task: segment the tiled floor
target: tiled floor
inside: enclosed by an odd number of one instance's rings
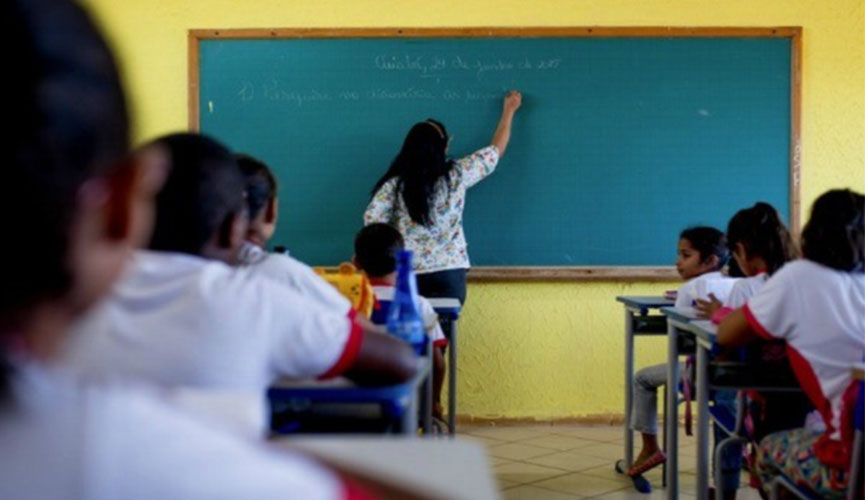
[[[653,491],[649,496],[636,492],[628,479],[614,471],[614,462],[623,456],[623,432],[620,427],[563,425],[547,426],[507,426],[497,427],[464,425],[460,429],[461,436],[481,441],[487,448],[504,500],[556,500],[588,498],[627,500],[651,500],[663,498],[664,491],[661,487],[661,467],[656,468],[645,475],[653,484]],[[679,439],[680,447],[680,499],[693,500],[696,486],[695,467],[695,438],[681,435]],[[760,497],[755,491],[745,487],[738,492],[737,499],[754,500]],[[743,476],[743,485],[748,484]]]

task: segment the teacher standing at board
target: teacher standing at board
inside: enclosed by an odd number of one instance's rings
[[[380,222],[393,224],[402,234],[407,247],[414,255],[413,261],[420,295],[427,297],[457,297],[463,305],[466,298],[466,273],[470,265],[462,223],[467,190],[493,172],[509,141],[513,117],[521,102],[521,93],[511,90],[504,99],[502,114],[489,145],[465,157],[455,160],[446,157],[451,137],[442,123],[432,119],[417,123],[410,130],[400,151],[385,174],[375,185],[370,202],[364,214],[364,224]]]

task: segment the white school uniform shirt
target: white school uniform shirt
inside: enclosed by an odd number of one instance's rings
[[[288,450],[274,450],[225,432],[170,405],[156,393],[128,386],[83,384],[57,369],[18,364],[12,378],[11,402],[0,408],[0,498],[12,500],[228,500],[301,498],[305,499],[334,500],[346,497],[345,489],[338,477],[314,463]]]
[[[707,299],[710,293],[714,294],[717,299],[724,303],[737,279],[729,277],[718,271],[703,274],[690,280],[680,287],[677,293],[675,307],[680,308],[692,308],[696,299]]]
[[[99,379],[120,377],[142,379],[162,385],[262,391],[277,377],[300,379],[337,375],[350,367],[359,351],[363,332],[352,320],[300,295],[289,288],[245,270],[195,256],[168,252],[139,251],[108,297],[76,325],[61,359],[87,377]]]
[[[345,297],[332,285],[319,276],[311,267],[287,255],[275,253],[269,253],[257,245],[247,242],[242,245],[239,256],[240,264],[247,267],[253,272],[287,285],[303,296],[310,298],[335,311],[345,315],[355,314],[351,302]]]
[[[865,274],[842,272],[804,259],[788,263],[771,277],[757,294],[750,298],[743,309],[746,319],[753,330],[765,339],[782,339],[786,341],[789,360],[800,384],[822,416],[830,439],[839,440],[844,391],[851,383],[851,366],[862,361],[865,354]]]
[[[438,320],[438,316],[431,304],[425,297],[418,296],[418,305],[423,323],[428,336],[431,340],[434,347],[442,347],[447,345],[448,341],[444,335]],[[395,295],[395,287],[388,285],[375,285],[372,287],[376,299],[380,301],[387,301],[392,302]]]
[[[737,279],[731,289],[726,301],[723,301],[725,306],[733,309],[737,309],[742,307],[746,304],[747,300],[758,292],[770,277],[764,271],[754,276]]]

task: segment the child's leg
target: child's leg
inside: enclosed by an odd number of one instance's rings
[[[739,442],[726,446],[719,462],[713,463],[716,469],[720,467],[725,500],[731,500],[735,498],[736,492],[739,487],[742,468],[742,446]],[[725,407],[732,419],[727,424],[734,426],[737,407],[737,393],[733,391],[719,391],[715,391],[714,403],[716,407]],[[720,425],[714,424],[713,429],[715,447],[729,436]],[[716,454],[712,453],[713,459]]]
[[[445,365],[443,349],[442,347],[433,347],[433,416],[440,419],[443,417],[443,409],[441,403],[441,393],[446,370]]]
[[[632,430],[641,432],[643,440],[643,448],[635,460],[634,465],[640,464],[659,450],[657,438],[658,431],[657,418],[657,396],[658,388],[665,385],[667,376],[667,366],[662,364],[644,368],[636,373],[633,386],[633,401],[632,412],[630,416],[630,426]]]
[[[768,490],[769,482],[781,472],[798,486],[807,488],[820,497],[826,499],[844,499],[849,477],[848,471],[831,468],[820,462],[814,451],[814,446],[823,433],[803,428],[789,431],[776,432],[767,436],[760,442],[756,466],[757,472],[760,476],[764,490]]]

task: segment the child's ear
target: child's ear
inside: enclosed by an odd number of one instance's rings
[[[220,248],[229,249],[237,248],[244,242],[249,226],[249,222],[245,212],[232,212],[227,215],[219,229],[218,244]]]
[[[265,222],[271,224],[275,223],[278,215],[278,201],[276,197],[273,197],[268,203],[266,209],[265,218]]]
[[[716,270],[719,266],[720,260],[718,256],[714,254],[711,254],[705,261],[706,265],[711,268]]]

